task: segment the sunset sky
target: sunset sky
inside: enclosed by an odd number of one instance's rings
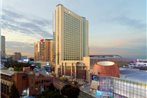
[[[67,8],[78,14],[87,18],[89,22],[89,42],[90,54],[100,55],[103,54],[115,54],[120,55],[124,57],[135,58],[147,58],[147,50],[146,45],[147,47],[146,38],[146,0],[2,0],[2,28],[1,32],[6,38],[6,54],[13,54],[13,52],[22,52],[22,55],[33,56],[33,46],[34,42],[42,38],[53,38],[53,28],[54,14],[55,8],[58,3],[63,4]]]

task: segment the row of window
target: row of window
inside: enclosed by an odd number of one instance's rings
[[[114,81],[114,92],[128,97],[131,98],[146,98],[147,97],[147,93],[145,92],[147,92],[147,88],[143,86],[134,84],[130,82],[120,81]]]
[[[2,79],[10,81],[12,80],[12,77],[10,76],[6,76],[8,75],[1,74],[0,78],[1,76],[1,80]]]
[[[10,93],[9,90],[9,86],[2,83],[1,86],[1,92],[8,95]]]
[[[134,82],[129,81],[127,80],[123,80],[118,78],[102,77],[98,77],[98,79],[100,86],[98,88],[99,90],[111,92],[119,95],[124,96],[127,98],[147,98],[147,92],[146,94],[147,90],[147,85],[145,84]],[[121,98],[123,97],[118,97]]]

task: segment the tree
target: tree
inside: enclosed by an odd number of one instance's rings
[[[18,91],[15,85],[13,84],[11,88],[10,97],[11,98],[20,98],[20,96]]]
[[[67,78],[62,76],[62,77],[59,78],[60,80],[64,82],[68,82],[68,79]]]
[[[48,90],[51,91],[55,91],[56,88],[54,86],[52,82],[48,87]]]
[[[37,98],[65,98],[63,95],[62,96],[58,90],[57,91],[53,84],[52,82],[48,87],[48,89],[47,89],[40,94]]]
[[[48,94],[47,98],[66,98],[58,92],[54,92],[56,91],[52,92],[49,94]]]
[[[81,90],[77,87],[69,85],[65,85],[62,89],[61,91],[62,95],[67,96],[69,98],[78,98],[80,91]]]

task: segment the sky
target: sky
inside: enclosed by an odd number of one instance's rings
[[[134,58],[147,58],[147,49],[146,36],[147,38],[146,29],[146,0],[1,0],[2,9],[1,17],[2,25],[1,34],[6,37],[6,54],[12,54],[17,51],[18,52],[22,52],[22,55],[33,56],[33,47],[34,43],[42,38],[53,38],[53,34],[54,28],[53,30],[54,14],[55,8],[58,3],[63,4],[67,8],[71,10],[79,15],[87,18],[89,22],[89,49],[90,54],[101,55],[111,54],[120,55],[123,57]]]

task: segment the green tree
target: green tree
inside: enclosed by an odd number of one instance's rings
[[[20,96],[18,91],[15,85],[13,84],[11,88],[10,97],[11,98],[20,98]]]
[[[61,95],[59,91],[54,87],[53,83],[52,83],[47,87],[49,88],[44,91],[39,95],[38,96],[37,98],[66,98],[62,95]]]
[[[48,90],[51,91],[55,91],[56,88],[54,86],[52,82],[48,87]]]
[[[63,95],[69,98],[78,98],[80,91],[81,90],[77,87],[69,85],[65,85],[62,89],[61,91],[62,95]]]

